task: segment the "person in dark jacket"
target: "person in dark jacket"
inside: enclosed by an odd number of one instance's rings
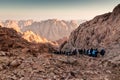
[[[85,49],[84,48],[83,52],[86,56],[87,54],[87,50]]]
[[[81,49],[77,50],[79,51],[79,54],[83,54],[83,50]]]
[[[90,56],[92,55],[91,49],[88,49],[87,51],[87,55]]]
[[[58,51],[56,51],[52,53],[56,54],[59,54],[61,52]]]
[[[77,50],[75,48],[72,52],[73,55],[76,55],[77,54]]]
[[[103,48],[100,52],[100,55],[104,56],[105,54],[105,50]]]
[[[72,54],[69,50],[66,55],[69,56],[73,55]]]

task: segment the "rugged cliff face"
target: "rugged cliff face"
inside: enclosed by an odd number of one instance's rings
[[[101,49],[99,48],[104,48],[106,49],[108,53],[114,53],[111,55],[118,53],[116,54],[120,54],[120,4],[114,8],[113,12],[108,13],[101,15],[95,17],[95,18],[80,25],[77,29],[72,32],[67,43],[66,43],[62,49],[63,50],[70,50],[74,48],[80,48],[84,49],[85,47],[85,49],[92,48],[96,48]]]
[[[68,45],[69,43],[72,47],[83,48],[89,48],[93,47],[96,48],[103,47],[107,48],[108,46],[120,44],[120,5],[119,5],[112,11],[114,12],[104,14],[102,15],[97,16],[92,20],[86,22],[80,25],[77,29],[72,32],[69,38]]]

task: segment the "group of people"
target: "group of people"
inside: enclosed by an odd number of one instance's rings
[[[94,49],[92,48],[90,49],[75,49],[71,51],[56,51],[53,53],[58,54],[64,54],[69,56],[73,55],[82,54],[87,55],[93,57],[97,57],[98,55],[98,53],[102,56],[106,55],[105,54],[105,50],[103,49],[102,48],[99,52],[98,49]]]

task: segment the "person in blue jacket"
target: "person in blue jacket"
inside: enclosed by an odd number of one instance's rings
[[[97,57],[98,52],[97,49],[93,49],[92,53],[92,57]]]

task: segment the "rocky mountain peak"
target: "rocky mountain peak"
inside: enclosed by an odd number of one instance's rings
[[[106,57],[109,58],[113,56],[111,55],[116,55],[117,56],[112,59],[111,59],[112,60],[114,61],[112,62],[117,62],[113,60],[114,58],[118,59],[119,57],[117,57],[118,54],[120,57],[120,4],[117,6],[116,6],[114,10],[113,11],[113,12],[108,13],[97,16],[93,19],[82,24],[76,29],[73,31],[69,37],[69,39],[66,44],[65,44],[61,50],[66,51],[70,51],[74,49],[75,48],[85,49],[96,48],[98,49],[105,48],[106,52],[107,52]]]
[[[120,4],[118,4],[113,10],[114,15],[116,15],[120,14]]]

